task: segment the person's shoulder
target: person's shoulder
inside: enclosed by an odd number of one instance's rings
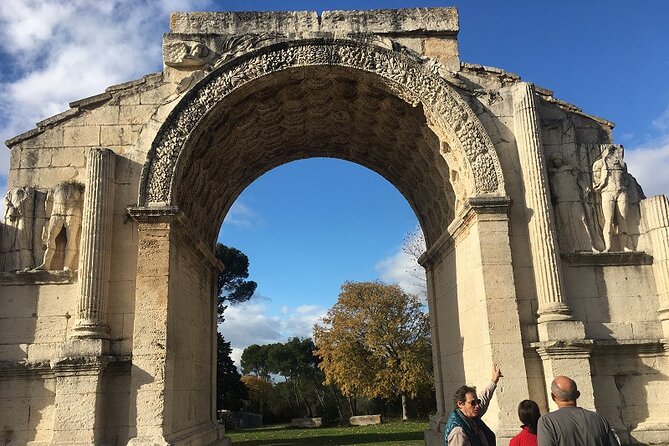
[[[601,422],[606,425],[608,425],[608,422],[605,417],[600,414],[597,412],[585,409],[582,409],[586,416],[593,420],[596,420]]]

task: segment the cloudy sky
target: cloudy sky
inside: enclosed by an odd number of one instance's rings
[[[44,0],[1,0],[0,11],[0,139],[4,140],[32,128],[35,122],[67,109],[69,102],[102,92],[108,86],[161,70],[161,35],[169,29],[169,12],[195,10],[361,9],[430,6],[458,6],[460,13],[460,53],[463,61],[499,67],[555,92],[556,97],[578,105],[587,112],[616,122],[615,141],[625,145],[629,168],[649,195],[669,192],[669,88],[666,83],[669,64],[669,1],[647,0],[635,9],[628,0],[539,2],[534,0],[370,1],[252,1]],[[313,322],[335,302],[340,284],[346,280],[373,280],[400,281],[408,285],[414,280],[406,275],[407,258],[398,251],[404,236],[417,222],[407,203],[389,183],[361,167],[336,160],[307,160],[276,168],[252,184],[240,197],[222,227],[221,240],[244,251],[250,257],[252,278],[259,283],[258,293],[249,303],[228,309],[222,330],[239,353],[247,344],[282,341],[293,335],[308,336]],[[0,193],[5,194],[9,150],[0,150]]]

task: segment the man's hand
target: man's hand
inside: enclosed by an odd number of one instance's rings
[[[500,368],[495,364],[493,367],[492,382],[496,384],[497,384],[500,378],[504,376],[503,375]]]

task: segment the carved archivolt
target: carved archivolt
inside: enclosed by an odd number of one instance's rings
[[[219,102],[242,86],[258,78],[287,69],[310,66],[339,66],[360,70],[380,76],[386,85],[407,102],[414,105],[422,104],[427,117],[452,138],[452,148],[460,153],[466,164],[460,174],[464,186],[470,195],[490,193],[504,195],[504,186],[500,164],[491,141],[476,116],[465,102],[432,67],[417,55],[388,49],[359,42],[343,40],[304,40],[274,44],[237,57],[215,70],[185,95],[181,102],[173,111],[156,137],[143,172],[139,204],[160,203],[171,203],[176,164],[191,134],[202,120]]]

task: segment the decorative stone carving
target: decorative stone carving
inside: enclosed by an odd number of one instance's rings
[[[181,80],[177,87],[177,93],[181,94],[192,87],[209,73],[232,59],[250,51],[260,46],[262,42],[274,40],[282,36],[276,34],[265,33],[261,34],[246,34],[238,36],[217,36],[210,41],[204,42],[197,40],[183,40],[178,36],[166,35],[163,47],[163,58],[166,66],[193,71],[190,75]]]
[[[202,43],[194,41],[185,41],[179,40],[177,41],[166,41],[163,47],[163,55],[165,65],[177,68],[196,69],[202,67],[207,63],[205,59],[209,53],[209,49]]]
[[[45,205],[49,220],[43,231],[43,242],[46,247],[42,264],[34,269],[41,270],[52,270],[52,263],[56,250],[56,238],[65,230],[66,241],[63,264],[63,270],[69,271],[75,269],[74,261],[78,251],[79,239],[82,217],[82,206],[84,187],[81,183],[74,181],[67,181],[59,184],[48,192]]]
[[[2,227],[1,242],[1,259],[0,270],[5,271],[13,271],[22,270],[33,266],[32,246],[34,219],[34,206],[35,190],[30,187],[10,188],[5,195],[5,208],[4,223]]]
[[[238,57],[221,67],[217,74],[204,83],[198,85],[185,100],[176,107],[171,117],[159,132],[144,168],[139,204],[158,203],[170,203],[172,192],[171,184],[177,160],[186,143],[189,136],[204,116],[222,100],[240,87],[260,77],[279,71],[297,67],[326,65],[352,68],[374,74],[384,79],[387,86],[407,102],[416,105],[422,103],[429,120],[452,136],[452,149],[462,153],[461,157],[469,169],[462,169],[461,181],[470,195],[484,193],[504,193],[503,177],[494,147],[478,119],[466,103],[443,78],[435,74],[419,57],[406,53],[400,53],[350,40],[317,40],[285,42],[277,45],[271,45]]]
[[[587,223],[583,197],[590,189],[589,185],[583,186],[579,169],[567,161],[562,152],[558,150],[551,154],[548,168],[551,193],[554,205],[559,245],[563,251],[572,252],[592,251],[593,245]]]
[[[602,146],[601,158],[594,162],[592,170],[593,189],[601,194],[601,208],[603,220],[602,229],[606,253],[617,248],[614,239],[618,239],[618,248],[627,251],[635,250],[631,235],[634,230],[630,221],[632,205],[638,205],[639,201],[643,198],[643,194],[635,180],[627,171],[627,166],[623,159],[624,149],[621,145],[607,144]]]

